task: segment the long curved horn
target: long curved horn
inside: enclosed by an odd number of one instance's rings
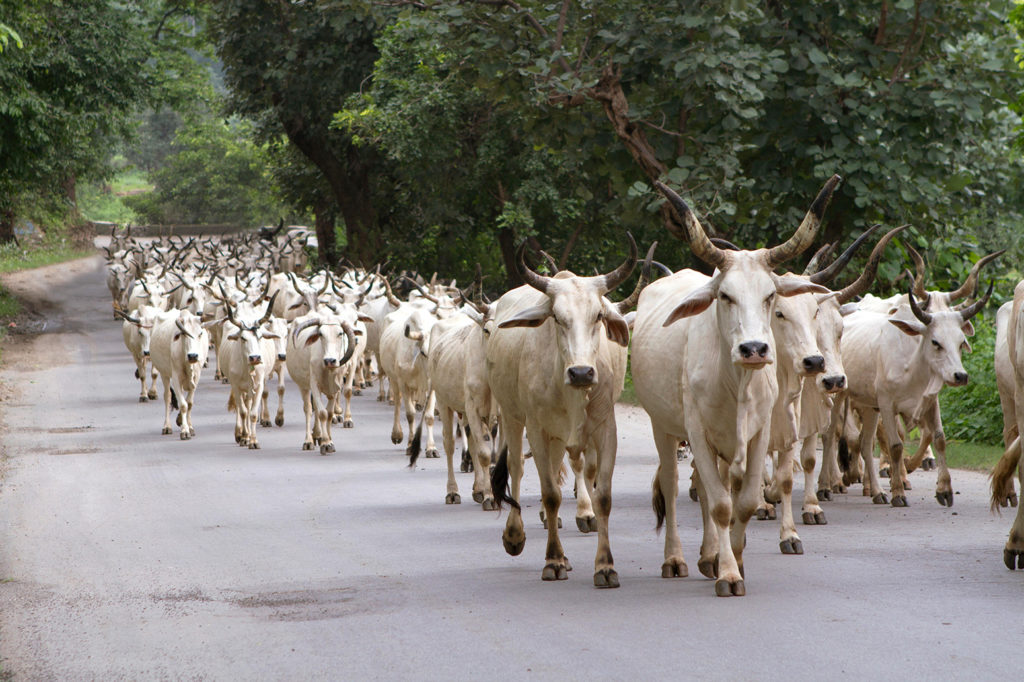
[[[806,249],[812,242],[834,191],[842,179],[837,173],[828,180],[818,194],[797,230],[789,240],[782,244],[768,250],[766,261],[769,268],[773,268],[794,257]]]
[[[347,363],[354,353],[356,348],[356,338],[354,332],[348,322],[342,322],[342,328],[348,340],[346,352],[339,362],[339,366],[343,366]]]
[[[320,324],[320,319],[316,317],[308,319],[297,325],[292,332],[293,342],[296,342],[300,333],[311,326],[315,326]]]
[[[389,303],[394,306],[397,307],[401,306],[402,301],[395,296],[391,288],[390,283],[385,277],[384,281],[386,296]]]
[[[960,313],[964,322],[968,321],[979,312],[987,303],[993,292],[994,283],[990,281],[990,285],[984,297],[973,304],[960,311]]]
[[[669,201],[675,210],[686,229],[690,248],[697,257],[708,264],[723,270],[731,259],[724,250],[715,247],[708,237],[703,227],[684,200],[668,186],[656,180],[654,184]]]
[[[924,299],[927,295],[924,284],[926,268],[924,260],[919,252],[918,252],[908,243],[903,244],[914,263],[916,275],[913,279],[914,285],[914,293],[920,298]]]
[[[652,260],[651,264],[655,268],[659,270],[663,275],[667,276],[671,276],[675,273],[672,270],[662,263]]]
[[[550,278],[542,276],[531,269],[526,265],[524,258],[525,253],[526,241],[524,240],[517,249],[516,258],[516,265],[518,273],[525,283],[534,288],[542,292],[546,293],[550,285]]]
[[[926,325],[930,324],[933,318],[931,314],[924,311],[920,307],[914,297],[912,283],[908,287],[908,296],[911,309],[916,318]]]
[[[404,278],[417,289],[424,298],[436,304],[440,302],[438,298],[434,296],[427,292],[425,288],[414,280],[407,277]]]
[[[652,258],[658,243],[658,241],[653,242],[646,255],[642,266],[641,273],[636,286],[633,291],[628,297],[617,304],[618,310],[621,314],[624,314],[636,306],[642,291],[650,281]]]
[[[715,237],[710,240],[715,246],[725,250],[732,251],[738,251],[743,250],[733,243],[727,240],[722,238]]]
[[[612,291],[622,284],[629,276],[635,267],[637,262],[638,249],[635,241],[631,233],[627,231],[626,235],[629,242],[629,253],[625,261],[614,270],[604,275],[603,288],[605,293]]]
[[[979,276],[981,268],[988,263],[1005,253],[1006,249],[989,254],[978,260],[972,268],[965,282],[958,288],[949,294],[950,301],[955,301],[965,297],[972,296],[976,293]]]
[[[841,305],[866,292],[874,279],[885,248],[894,236],[908,227],[908,225],[903,225],[892,230],[882,237],[873,249],[862,273],[855,281],[838,292],[837,300]]]
[[[552,274],[555,274],[560,271],[560,269],[557,264],[554,258],[544,250],[540,250],[539,253],[545,260]]]
[[[878,223],[870,227],[863,233],[831,264],[827,267],[813,274],[809,278],[811,282],[822,285],[827,285],[842,271],[852,258],[857,249],[873,234],[881,227]]]
[[[825,243],[812,257],[805,268],[802,274],[806,276],[812,275],[818,272],[821,268],[821,264],[825,262],[830,255],[837,242]]]
[[[182,324],[181,319],[179,318],[174,322],[179,331],[187,337],[190,338],[194,338],[194,336],[186,330]]]
[[[269,299],[266,310],[264,314],[257,325],[262,324],[268,321],[272,315],[272,310],[276,299],[280,292],[281,291],[276,291],[273,296]]]
[[[136,318],[132,317],[119,308],[113,312],[117,315],[123,318],[123,319],[136,325],[140,325],[142,324],[140,320]]]

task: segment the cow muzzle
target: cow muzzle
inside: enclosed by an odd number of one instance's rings
[[[148,350],[144,350],[143,352],[143,356],[146,357],[150,357],[150,351]]]
[[[953,376],[953,380],[947,383],[951,386],[963,386],[968,384],[969,380],[969,376],[967,372],[955,372]]]
[[[277,359],[281,361],[285,361],[286,359],[286,354],[284,353],[280,353],[277,355]]]
[[[323,361],[324,366],[330,368],[334,368],[338,367],[338,362],[337,358],[324,358]]]
[[[807,375],[811,375],[823,373],[825,368],[825,359],[820,355],[811,356],[805,357],[802,362],[802,368]]]
[[[772,361],[769,355],[770,348],[768,344],[762,341],[750,341],[739,344],[738,348],[740,359],[740,365],[749,367],[758,368],[762,367]]]
[[[199,358],[197,353],[190,353],[188,354],[187,355],[187,359],[189,363],[197,363]]]
[[[822,388],[828,393],[835,393],[845,388],[846,384],[846,379],[845,375],[832,375],[821,378],[821,382]]]
[[[597,377],[596,369],[592,366],[577,365],[568,368],[566,372],[566,381],[570,386],[582,388],[592,386],[596,383]]]
[[[249,365],[257,365],[261,364],[262,360],[261,355],[252,355],[248,356]]]

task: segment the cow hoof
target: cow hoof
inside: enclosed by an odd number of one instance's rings
[[[493,498],[483,498],[482,505],[482,509],[485,511],[496,511],[498,508],[496,503]]]
[[[385,396],[381,395],[378,395],[377,400],[379,402],[383,402],[386,400]]]
[[[853,474],[848,472],[843,474],[842,481],[842,485],[849,486],[855,483],[862,483],[862,476]]]
[[[1010,506],[1016,508],[1018,505],[1018,497],[1016,493],[1010,493],[1007,498],[1008,502]]]
[[[756,516],[757,520],[761,521],[768,520],[772,520],[776,519],[776,513],[773,507],[764,507],[756,509]]]
[[[1024,551],[1015,549],[1004,548],[1003,559],[1005,564],[1009,570],[1024,569]]]
[[[952,491],[942,491],[936,493],[936,498],[940,505],[948,507],[953,507],[953,495]]]
[[[836,484],[832,486],[832,492],[838,494],[846,494],[847,490],[846,486],[841,484]]]
[[[472,498],[475,503],[482,503],[484,500],[484,494],[480,491],[473,491]]]
[[[594,586],[598,588],[618,588],[620,585],[617,573],[614,569],[609,568],[596,571],[594,575]]]
[[[819,501],[832,501],[832,491],[829,489],[820,489],[815,493]]]
[[[362,391],[358,388],[354,388],[352,392],[353,396],[360,396],[362,395]]]
[[[445,505],[457,504],[461,504],[461,496],[457,493],[448,493],[445,498]]]
[[[276,416],[274,422],[277,427],[282,427],[284,424],[284,417],[279,415],[280,416]]]
[[[716,581],[715,590],[717,596],[721,597],[740,596],[745,596],[745,587],[742,579],[730,583],[727,579],[720,579]]]
[[[877,505],[888,504],[889,501],[887,496],[883,493],[878,493],[872,497],[872,502]]]
[[[882,478],[889,478],[890,476],[890,472],[889,467],[881,467],[879,470],[879,477]]]
[[[302,450],[304,451],[308,451],[312,450],[314,446],[312,442],[311,441],[307,441],[302,444]]]
[[[823,511],[815,512],[808,512],[810,511],[802,513],[802,520],[805,525],[827,525],[826,517]]]
[[[161,432],[162,435],[169,435],[172,433],[172,429],[168,427],[164,427]]]
[[[425,458],[439,458],[439,454],[436,448],[428,448],[425,453]]]
[[[330,454],[335,452],[335,447],[333,443],[323,443],[320,447],[320,454],[325,455]]]
[[[397,435],[393,434],[392,433],[391,440],[393,444],[398,445],[402,443],[403,439],[401,434]]]
[[[272,426],[272,422],[268,419],[266,420],[260,420],[260,426],[263,427],[268,427]]]
[[[576,517],[577,528],[584,533],[588,533],[596,530],[596,517]],[[590,522],[593,521],[593,524]]]
[[[780,542],[780,549],[783,554],[790,554],[803,555],[802,541],[797,538],[790,538]]]
[[[148,400],[156,400],[157,398],[157,394],[155,390],[152,390],[147,393]]]
[[[906,497],[903,495],[893,495],[891,503],[893,507],[907,507],[908,503]]]
[[[688,576],[688,567],[683,559],[669,559],[664,562],[662,566],[662,578],[666,579],[677,578],[684,578]]]
[[[698,562],[698,569],[701,574],[708,578],[713,579],[717,578],[718,574],[718,559],[717,555],[712,559],[707,559],[701,558]]]
[[[931,471],[936,469],[936,462],[934,458],[927,458],[922,461],[921,466],[922,471]]]
[[[697,502],[699,501],[698,492],[694,486],[689,489],[689,496],[692,501]]]
[[[525,546],[525,537],[516,541],[512,541],[503,534],[502,540],[505,551],[512,556],[518,556],[523,550]]]
[[[139,397],[139,401],[140,403],[144,403],[148,402],[148,398],[144,395]]]
[[[350,428],[354,428],[354,421],[351,419],[347,419],[343,422],[342,426],[347,429]]]
[[[225,377],[222,377],[221,379],[221,383],[223,384],[227,384],[229,383],[229,379]]]
[[[568,572],[565,566],[560,562],[549,562],[544,568],[542,572],[542,580],[547,581],[554,581],[567,580],[568,576]]]
[[[248,448],[252,450],[260,449],[260,446],[258,442],[254,441],[250,443],[249,442]]]
[[[182,431],[180,434],[180,440],[188,440],[192,438],[192,434],[188,432]]]

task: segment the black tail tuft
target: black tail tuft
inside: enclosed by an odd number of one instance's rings
[[[422,415],[420,421],[412,438],[410,444],[407,448],[406,453],[409,458],[409,468],[413,468],[421,452],[421,438],[423,422],[423,418]]]
[[[171,390],[171,405],[172,409],[178,410],[180,409],[176,395],[176,394],[173,388]]]
[[[851,467],[851,458],[848,443],[846,437],[840,437],[838,445],[838,463],[841,471],[845,472],[849,472]]]
[[[656,532],[660,532],[664,524],[666,516],[666,508],[664,495],[660,485],[659,477],[656,473],[652,483],[652,505],[656,518]]]
[[[516,509],[521,511],[520,504],[509,495],[509,473],[507,461],[508,455],[508,448],[504,447],[494,467],[491,477],[491,484],[497,509],[500,510],[503,502],[507,502],[511,506]]]

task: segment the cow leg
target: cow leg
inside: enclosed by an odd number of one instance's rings
[[[767,468],[764,467],[765,475],[757,493],[758,497],[758,503],[756,511],[756,518],[759,520],[774,520],[776,516],[775,504],[773,503],[781,500],[781,496],[778,491],[777,484],[772,486],[772,480],[767,477]],[[778,470],[778,463],[773,461],[773,474]],[[723,478],[728,475],[727,470],[722,473]],[[771,502],[767,499],[766,495],[770,496]],[[771,491],[767,490],[771,484]]]
[[[191,439],[195,434],[191,417],[196,387],[196,383],[192,381],[187,389],[183,390],[184,398],[179,397],[179,405],[182,421],[180,435],[180,439],[185,440]]]
[[[862,424],[859,440],[859,449],[865,471],[863,484],[864,494],[872,496],[873,504],[885,504],[889,502],[880,485],[873,458],[873,442],[879,419],[879,411],[869,408],[859,412]]]
[[[167,435],[171,434],[173,430],[170,416],[171,412],[171,392],[172,390],[170,377],[161,377],[163,389],[163,396],[165,408],[165,417],[161,435]],[[179,410],[180,408],[180,399],[179,397]]]
[[[263,427],[269,427],[273,424],[270,420],[268,395],[269,393],[269,387],[265,382],[261,397],[261,407],[259,417],[259,424]]]
[[[903,466],[903,443],[899,433],[898,417],[893,406],[889,405],[880,405],[880,412],[881,424],[889,444],[891,473],[890,482],[890,487],[892,498],[892,506],[897,507],[907,507],[907,501],[901,473]]]
[[[357,367],[361,367],[361,362],[349,364],[345,379],[344,392],[344,408],[342,422],[343,428],[354,428],[354,423],[351,411],[351,399],[354,392],[358,394],[353,388],[355,377]]]
[[[598,543],[595,558],[594,586],[601,588],[619,588],[619,579],[616,571],[610,546],[609,521],[612,504],[612,481],[617,449],[617,432],[614,417],[609,409],[610,415],[594,433],[590,450],[593,454],[587,457],[587,471],[596,463],[596,472],[592,494],[597,520]]]
[[[466,400],[465,429],[471,455],[474,461],[474,474],[473,497],[474,501],[481,503],[484,510],[493,510],[497,508],[495,504],[488,473],[491,458],[484,438],[487,430],[485,418],[481,418],[479,410],[475,402],[471,399]]]
[[[845,493],[845,488],[842,484],[842,480],[838,465],[838,448],[837,427],[841,419],[841,400],[835,399],[831,410],[829,424],[822,433],[822,464],[818,479],[818,500],[830,500],[832,493]]]
[[[562,496],[557,481],[565,450],[565,444],[557,439],[550,438],[544,430],[535,426],[528,426],[527,431],[529,441],[540,480],[541,500],[545,516],[550,521],[546,523],[548,535],[545,556],[545,566],[542,572],[542,581],[567,580],[569,565],[558,535],[558,524],[552,521],[559,518],[559,510]]]
[[[730,528],[734,516],[732,495],[724,483],[718,468],[718,456],[707,444],[706,435],[699,424],[693,426],[687,434],[699,478],[698,488],[702,506],[702,516],[706,505],[706,518],[711,524],[705,526],[705,533],[712,536],[702,543],[701,557],[698,565],[704,575],[716,578],[715,592],[717,596],[745,595],[745,588],[739,564],[730,537]],[[760,486],[763,473],[764,450],[759,453],[762,462],[751,467],[757,475],[756,485]],[[667,462],[669,452],[663,455],[659,447],[659,464],[663,467]],[[715,555],[710,557],[707,549],[710,543],[717,543]],[[756,508],[756,490],[752,489],[751,512]],[[671,451],[671,459],[676,458],[674,445]],[[695,408],[684,412],[696,412]]]
[[[510,493],[511,498],[518,503],[521,501],[520,494],[521,481],[523,474],[524,463],[522,451],[522,443],[524,426],[520,423],[515,423],[502,417],[501,422],[501,431],[506,442],[507,452],[507,463]],[[509,513],[505,528],[502,535],[503,545],[508,554],[515,556],[521,553],[525,545],[526,537],[521,513],[521,509],[512,508]]]
[[[379,392],[377,398],[378,402],[384,402],[387,400],[388,392],[385,388],[385,382],[386,376],[382,368],[380,368],[378,374]]]
[[[775,483],[781,496],[782,515],[780,527],[780,549],[783,554],[803,554],[802,542],[797,533],[792,509],[793,471],[793,463],[798,444],[795,443],[788,448],[779,452],[778,464],[774,472]]]
[[[243,409],[241,397],[241,393],[236,387],[231,386],[230,391],[229,408],[233,407],[235,414],[235,418],[234,439],[238,445],[243,445],[242,441],[244,434],[243,422],[242,417],[243,413]]]
[[[318,411],[318,415],[319,421],[322,425],[322,436],[320,444],[320,451],[321,455],[333,454],[336,450],[334,443],[333,445],[332,431],[333,415],[337,406],[338,400],[340,395],[340,391],[334,390],[332,393],[326,394],[326,405],[324,409]],[[331,386],[332,389],[337,387]]]
[[[399,388],[395,385],[394,390],[395,395],[394,406],[394,412],[393,427],[391,437],[392,443],[397,445],[401,443],[404,437],[400,421],[401,400],[402,396]]]
[[[274,422],[276,426],[281,427],[284,425],[284,403],[283,403],[285,392],[284,367],[284,362],[278,361],[277,377],[278,377],[277,393],[278,397],[278,407],[275,416]]]
[[[448,405],[440,405],[443,447],[445,451],[447,468],[447,479],[445,504],[460,504],[461,500],[454,471],[454,455],[455,445],[453,427],[454,412]]]
[[[141,385],[139,400],[141,404],[149,401],[148,394],[146,387],[146,361],[145,357],[141,355],[134,357],[137,369],[135,374],[138,379],[140,379]]]
[[[434,418],[436,398],[435,393],[431,390],[428,394],[424,408],[423,419],[427,438],[425,450],[425,457],[430,458],[437,458],[439,455],[435,443],[433,433],[435,418]],[[409,418],[409,424],[410,432],[412,431],[413,415],[407,411]]]
[[[930,428],[925,428],[922,423],[921,434],[921,439],[917,449],[914,455],[906,460],[906,467],[908,474],[920,468],[927,470],[927,466],[923,466],[925,459],[932,456],[931,445],[933,439],[933,435]]]
[[[1011,528],[1007,542],[1004,548],[1004,563],[1009,570],[1024,569],[1024,505],[1020,505],[1017,509],[1014,522]],[[1018,461],[1018,476],[1021,486],[1021,490],[1024,490],[1024,468]],[[1021,447],[1020,440],[1014,435],[1015,440],[1008,446],[1008,450]],[[1012,487],[1012,475],[1008,476],[1009,487]]]
[[[260,447],[255,426],[263,403],[263,397],[265,394],[265,380],[262,375],[258,375],[258,379],[249,396],[251,403],[249,421],[249,425],[251,437],[248,445],[249,449],[259,449]]]
[[[804,498],[802,508],[802,520],[805,525],[823,525],[827,523],[825,515],[819,504],[818,498],[815,492],[814,471],[816,464],[815,454],[816,450],[817,436],[811,435],[803,440],[801,447],[801,466],[804,476]]]
[[[664,561],[662,567],[662,578],[687,577],[688,571],[678,533],[676,509],[678,492],[678,460],[676,454],[679,441],[674,435],[655,430],[653,435],[659,459],[659,463],[652,485],[652,505],[655,511],[657,527],[665,526]]]
[[[150,367],[150,378],[151,378],[149,390],[147,392],[147,396],[149,400],[155,400],[157,397],[156,385],[158,374],[155,367],[149,358],[148,363]]]
[[[939,404],[936,397],[922,415],[922,431],[927,429],[932,435],[938,471],[936,486],[936,498],[940,505],[949,507],[953,506],[953,494],[950,474],[947,466],[946,453],[946,442],[942,424]]]
[[[578,449],[569,450],[569,462],[574,474],[576,495],[576,521],[578,529],[583,533],[587,533],[597,530],[598,526],[591,497],[593,485],[585,474],[586,464],[584,453]]]
[[[314,415],[311,392],[308,388],[299,387],[302,396],[305,421],[305,435],[301,450],[312,450],[314,446],[313,435],[313,427]]]

